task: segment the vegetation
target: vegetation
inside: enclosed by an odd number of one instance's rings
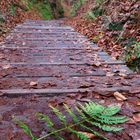
[[[137,71],[139,71],[140,67],[140,62],[139,64],[140,60],[140,42],[131,42],[131,45],[129,46],[130,45],[126,46],[125,52],[125,56],[124,54],[125,58],[125,61],[129,64],[130,68],[135,69]]]
[[[71,16],[75,16],[77,11],[86,1],[87,0],[77,0],[79,1],[74,1],[73,5],[72,6],[71,13],[70,11]]]
[[[53,17],[53,13],[49,2],[47,1],[42,2],[35,0],[30,0],[32,1],[27,0],[23,0],[23,2],[27,7],[29,9],[33,9],[33,8],[37,10],[40,15],[43,19],[52,19]]]
[[[45,115],[41,113],[37,113],[37,117],[40,118],[38,119],[45,122],[47,127],[49,128],[49,133],[39,138],[36,138],[36,136],[34,136],[30,129],[27,125],[20,121],[17,121],[18,124],[24,131],[32,140],[41,140],[45,139],[49,137],[56,137],[57,139],[64,140],[61,135],[61,132],[70,132],[76,135],[79,139],[84,140],[89,140],[89,138],[81,131],[79,131],[79,128],[83,128],[84,130],[89,132],[97,136],[107,140],[105,137],[96,131],[93,130],[93,126],[97,127],[102,130],[104,131],[111,132],[117,132],[123,130],[123,128],[121,127],[116,127],[111,125],[113,125],[120,124],[125,122],[129,119],[127,117],[123,116],[115,116],[120,110],[120,108],[114,106],[110,107],[105,107],[96,103],[92,102],[88,103],[87,103],[84,105],[79,104],[79,106],[74,108],[77,110],[75,111],[74,111],[71,109],[65,104],[64,103],[65,114],[67,111],[67,116],[71,117],[72,121],[73,122],[68,122],[67,119],[66,115],[65,115],[59,110],[58,109],[51,106],[50,107],[55,115],[62,125],[60,129],[56,129],[55,126],[56,126],[52,119],[47,115]]]
[[[111,46],[107,47],[110,49],[109,51],[115,46],[123,47],[121,48],[122,52],[125,50],[124,54],[125,59],[124,59],[128,65],[128,66],[135,67],[134,69],[138,71],[140,71],[139,60],[140,60],[139,56],[140,52],[139,47],[139,39],[138,35],[139,23],[138,5],[139,5],[137,0],[135,0],[132,2],[127,2],[128,6],[120,8],[121,6],[122,3],[118,1],[100,0],[95,0],[97,1],[93,2],[93,7],[89,10],[87,10],[86,17],[86,18],[94,20],[93,22],[97,25],[99,22],[101,32],[105,34],[107,33],[110,37],[104,35],[98,40],[94,41],[97,43],[101,41],[108,42],[108,39],[112,40],[110,44]],[[98,38],[99,35],[100,37],[100,32],[94,37],[93,36],[94,39]],[[113,10],[116,13],[114,14],[113,15]],[[122,58],[121,54],[120,57]],[[124,2],[123,2],[124,4],[126,3]],[[130,32],[133,31],[133,33]],[[119,47],[118,50],[120,49]]]

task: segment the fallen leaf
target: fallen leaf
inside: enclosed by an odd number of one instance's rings
[[[10,64],[8,64],[1,67],[4,69],[9,69],[11,67]]]
[[[119,76],[123,77],[127,77],[127,74],[123,73],[119,73]]]
[[[119,101],[124,101],[128,99],[125,97],[125,96],[118,92],[115,92],[114,94],[115,98]]]
[[[106,75],[107,77],[111,77],[114,76],[114,73],[110,72],[107,72]]]
[[[2,92],[0,92],[0,96],[3,96],[5,94]]]
[[[93,134],[88,132],[84,132],[80,131],[78,132],[81,133],[85,135],[90,139],[94,138],[96,136]]]
[[[92,138],[96,137],[94,134],[87,132],[78,131],[78,132],[83,134],[88,137],[89,140],[94,139]],[[71,140],[79,140],[79,138],[77,138],[77,136],[73,134],[69,137],[71,137]]]
[[[140,113],[136,113],[133,117],[134,121],[136,122],[140,122]]]
[[[30,84],[30,86],[37,86],[38,83],[34,81],[31,81]]]
[[[97,67],[101,66],[101,63],[98,61],[95,62],[91,65],[93,66],[97,66]]]
[[[2,54],[0,54],[0,59],[3,59],[4,57],[4,55]]]
[[[137,101],[137,105],[140,106],[140,100],[138,103]]]

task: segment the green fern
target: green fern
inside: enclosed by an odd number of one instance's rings
[[[18,121],[19,125],[24,131],[27,135],[31,137],[32,140],[43,140],[49,137],[54,137],[60,140],[64,140],[61,135],[61,132],[69,131],[70,132],[77,136],[80,140],[89,140],[89,138],[83,133],[78,131],[78,130],[79,127],[86,131],[86,132],[93,133],[93,134],[106,140],[108,139],[106,138],[97,132],[92,129],[92,126],[97,127],[102,130],[104,131],[111,132],[116,132],[121,131],[124,129],[121,127],[116,127],[111,125],[113,125],[123,123],[127,121],[128,119],[127,117],[123,116],[115,116],[120,110],[120,108],[114,106],[112,107],[106,107],[96,103],[92,102],[91,102],[83,105],[82,104],[78,104],[78,106],[76,106],[74,110],[70,109],[70,107],[65,104],[64,105],[65,113],[71,117],[72,121],[71,123],[67,121],[67,119],[65,115],[59,110],[58,109],[51,106],[50,107],[52,111],[56,116],[61,123],[62,125],[60,129],[56,129],[52,119],[51,121],[49,116],[39,113],[37,113],[37,118],[38,116],[39,120],[43,121],[48,125],[46,125],[50,130],[48,131],[50,132],[45,135],[37,139],[32,133],[28,126],[26,125],[22,122]],[[76,128],[78,129],[74,129],[75,128]]]
[[[15,120],[16,122],[19,126],[19,127],[23,129],[26,135],[27,134],[31,139],[32,140],[37,140],[37,139],[32,133],[29,127],[24,123],[18,120]]]

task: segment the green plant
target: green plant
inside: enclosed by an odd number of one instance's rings
[[[125,61],[128,62],[128,63],[133,61],[137,59],[140,59],[140,42],[135,42],[131,43],[131,46],[127,46],[125,52]]]
[[[32,133],[28,126],[23,123],[24,122],[17,121],[17,122],[22,129],[23,129],[26,134],[31,137],[32,140],[42,140],[46,139],[51,136],[54,137],[55,137],[60,140],[64,140],[60,134],[63,132],[68,131],[76,135],[79,139],[84,140],[89,140],[89,139],[85,134],[80,131],[78,131],[79,129],[79,127],[84,129],[86,131],[92,133],[97,136],[102,138],[103,139],[107,140],[107,138],[106,138],[99,133],[93,130],[93,126],[97,127],[104,131],[111,132],[117,132],[123,130],[123,128],[121,127],[115,127],[114,125],[123,123],[127,121],[128,119],[127,117],[123,116],[115,116],[120,110],[120,108],[114,106],[110,107],[105,107],[96,103],[92,102],[88,103],[87,103],[84,105],[79,104],[79,105],[75,107],[75,111],[74,111],[64,104],[65,114],[67,111],[67,115],[70,117],[71,117],[72,121],[71,123],[67,121],[67,117],[59,110],[58,109],[51,106],[49,107],[53,110],[52,111],[56,116],[61,123],[61,128],[57,129],[55,128],[55,124],[50,118],[48,115],[45,115],[41,113],[37,113],[37,118],[38,116],[39,120],[46,122],[47,126],[50,130],[47,134],[39,138],[36,138]]]
[[[103,4],[104,0],[96,0],[96,5],[99,6]]]
[[[118,31],[124,30],[123,29],[123,27],[125,23],[123,22],[114,22],[114,21],[110,23],[109,26],[109,30]]]
[[[97,17],[102,15],[103,13],[103,9],[102,9],[99,7],[95,8],[94,10],[90,10],[86,15],[87,18],[95,20],[96,18]]]
[[[51,8],[49,2],[45,4],[44,3],[40,3],[40,2],[35,5],[35,6],[39,13],[43,19],[52,19],[53,17],[52,9]]]
[[[16,12],[16,8],[12,3],[10,7],[10,12],[12,16],[14,16]]]
[[[75,16],[76,15],[76,11],[84,4],[86,0],[77,0],[79,1],[74,1],[73,5],[72,6],[72,10],[71,8],[70,14],[71,16]]]

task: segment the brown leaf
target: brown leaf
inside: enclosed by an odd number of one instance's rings
[[[123,77],[127,77],[127,74],[123,73],[119,73],[119,76]]]
[[[137,105],[140,106],[140,101],[139,102],[138,100]]]
[[[106,76],[110,77],[114,76],[114,73],[110,72],[108,72],[107,71]]]
[[[0,96],[3,96],[5,94],[2,92],[0,92]]]
[[[78,131],[78,132],[83,134],[89,138],[87,139],[93,140],[94,137],[95,139],[95,135],[91,133],[87,132]],[[79,140],[81,139],[77,138],[77,136],[73,134],[74,135],[69,136],[71,137],[71,140]]]
[[[140,113],[136,113],[133,117],[134,121],[136,122],[140,122]]]
[[[30,86],[37,86],[38,83],[34,81],[31,81],[30,84]]]
[[[84,132],[80,131],[78,132],[81,133],[85,135],[90,139],[94,138],[96,136],[93,134],[88,132]]]
[[[99,61],[95,61],[92,65],[92,66],[96,66],[97,67],[101,66],[101,63]]]
[[[8,64],[1,67],[4,69],[9,69],[11,67],[10,64]]]
[[[115,98],[119,101],[124,101],[128,99],[125,97],[125,96],[118,92],[115,92],[114,94]]]

